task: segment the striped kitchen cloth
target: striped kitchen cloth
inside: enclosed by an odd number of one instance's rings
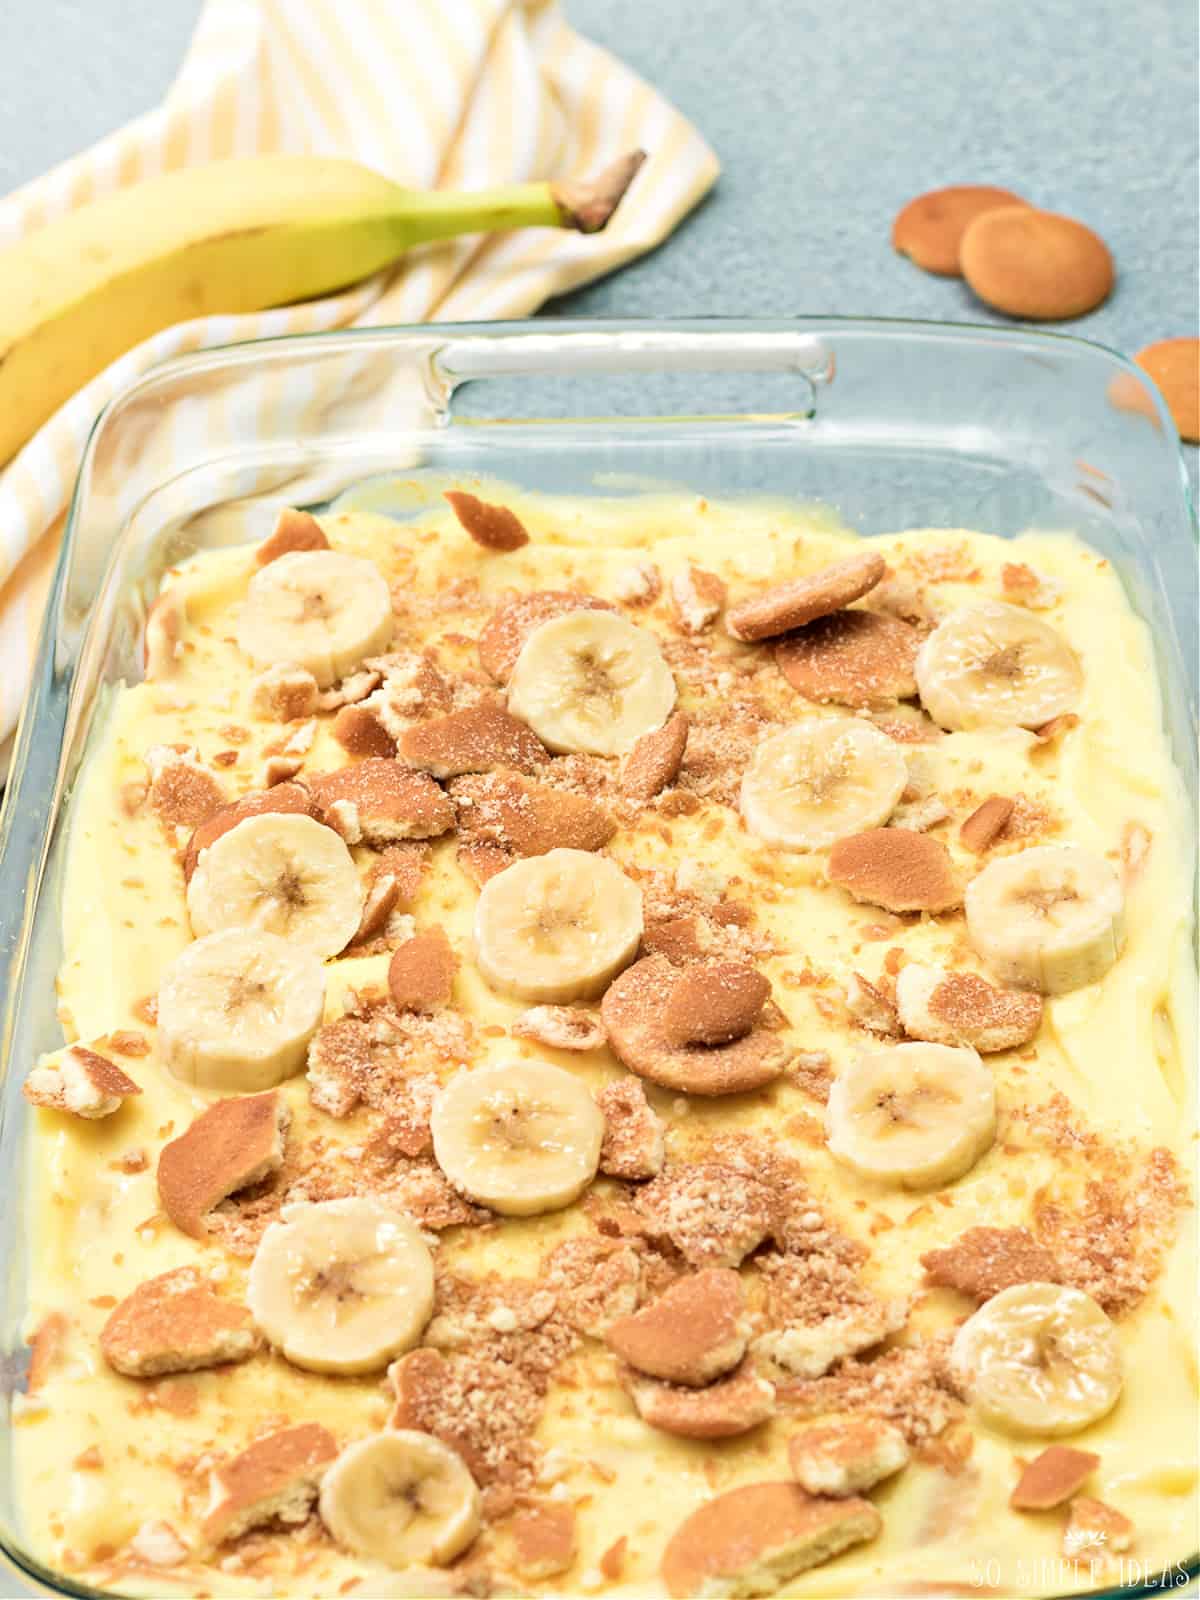
[[[590,236],[546,230],[454,240],[420,249],[409,261],[339,296],[258,314],[200,319],[162,331],[120,359],[65,404],[0,474],[0,771],[4,770],[25,689],[68,500],[90,425],[103,404],[146,367],[179,352],[251,338],[353,325],[512,318],[529,314],[547,299],[603,274],[659,243],[715,181],[719,165],[703,138],[660,95],[620,62],[570,29],[554,0],[207,0],[185,62],[163,105],[0,203],[0,245],[109,190],[188,164],[254,153],[299,152],[354,158],[407,186],[471,188],[555,176],[588,175],[635,146],[650,153],[625,202],[604,234]]]

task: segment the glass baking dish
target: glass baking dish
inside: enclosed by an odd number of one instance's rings
[[[669,485],[712,497],[771,496],[826,505],[856,531],[965,525],[1008,536],[1036,527],[1073,530],[1112,561],[1154,637],[1170,742],[1194,805],[1196,793],[1197,563],[1194,522],[1174,432],[1161,401],[1136,367],[1098,345],[1059,335],[896,321],[809,319],[612,324],[557,321],[369,330],[266,341],[175,359],[143,377],[108,407],[93,431],[79,475],[0,820],[0,935],[7,967],[0,1094],[0,1160],[11,1184],[0,1227],[5,1273],[0,1318],[0,1543],[17,1570],[53,1595],[98,1595],[40,1567],[22,1545],[11,1459],[13,1403],[26,1377],[23,1191],[29,1112],[19,1089],[31,1059],[62,1041],[54,1009],[60,879],[71,790],[112,685],[141,676],[145,619],[162,571],[198,548],[262,538],[283,505],[322,506],[353,489],[356,502],[387,511],[385,476],[403,474],[410,494],[423,475],[487,474],[537,491],[629,495]],[[1151,1594],[1184,1580],[1179,1570],[1104,1593]]]

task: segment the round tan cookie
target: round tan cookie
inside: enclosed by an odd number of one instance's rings
[[[454,826],[455,814],[449,798],[426,773],[417,771],[394,759],[369,757],[361,761],[310,776],[307,787],[324,820],[336,824],[339,805],[351,814],[360,832],[361,841],[370,844],[387,844],[402,839],[436,837]]]
[[[704,1594],[769,1594],[801,1572],[828,1559],[856,1543],[876,1537],[883,1523],[879,1513],[869,1501],[854,1497],[842,1499],[809,1496],[794,1482],[763,1482],[744,1485],[705,1501],[678,1527],[665,1548],[660,1571],[669,1594],[677,1600]]]
[[[508,507],[484,501],[465,491],[447,491],[444,497],[450,505],[460,525],[478,545],[487,550],[497,552],[510,552],[520,548],[529,542],[529,534],[517,516]]]
[[[682,972],[663,956],[647,956],[627,969],[605,992],[600,1011],[612,1050],[631,1072],[673,1090],[709,1096],[748,1092],[779,1077],[786,1057],[777,1035],[761,1025],[727,1044],[671,1044],[663,1023],[669,999]]]
[[[858,708],[878,706],[913,697],[918,693],[913,669],[921,640],[918,630],[898,618],[874,612],[841,610],[818,619],[775,645],[775,660],[788,684],[813,701],[837,703]]]
[[[1200,340],[1193,338],[1175,338],[1157,342],[1145,347],[1134,356],[1134,360],[1153,380],[1161,392],[1182,440],[1191,443],[1200,443]]]
[[[903,828],[876,828],[837,840],[829,853],[828,880],[847,891],[857,900],[895,912],[914,911],[942,912],[962,904],[962,888],[944,844],[928,835]]]
[[[807,576],[775,586],[741,601],[726,612],[725,627],[731,636],[743,642],[752,642],[789,632],[848,605],[863,596],[881,580],[886,570],[886,562],[878,551],[862,551]]]
[[[609,1347],[640,1374],[687,1387],[702,1387],[728,1373],[740,1363],[747,1349],[748,1329],[739,1274],[728,1268],[713,1268],[682,1278],[646,1306],[614,1321],[606,1334]]]
[[[390,997],[397,1011],[432,1012],[450,1000],[458,960],[441,926],[435,926],[413,936],[397,947],[390,961],[387,980]]]
[[[984,212],[1002,207],[1023,206],[1027,203],[1006,189],[988,186],[967,185],[948,187],[927,192],[908,202],[893,221],[892,242],[894,249],[910,258],[916,265],[933,274],[955,277],[962,276],[959,260],[961,242],[968,225]]]
[[[315,517],[304,510],[286,508],[280,512],[273,533],[260,546],[256,554],[257,565],[266,565],[283,555],[301,550],[327,550],[331,548],[329,542]]]
[[[707,1439],[734,1437],[760,1425],[776,1412],[775,1386],[755,1372],[745,1363],[728,1377],[700,1389],[682,1387],[652,1379],[634,1378],[629,1382],[630,1395],[642,1420],[664,1432],[688,1438]]]
[[[620,778],[620,790],[626,797],[637,801],[649,801],[674,780],[682,763],[688,736],[689,725],[687,715],[677,711],[659,728],[644,735],[635,742],[624,762]]]
[[[985,212],[971,223],[963,237],[960,255],[963,274],[974,293],[988,305],[1010,316],[1031,320],[1063,320],[1080,316],[1098,307],[1111,293],[1116,273],[1108,248],[1097,234],[1072,218],[1020,205]]]

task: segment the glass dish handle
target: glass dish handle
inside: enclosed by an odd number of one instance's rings
[[[808,333],[770,328],[729,330],[698,327],[628,327],[616,332],[602,324],[595,331],[561,333],[549,322],[546,332],[503,332],[449,337],[430,352],[426,369],[428,396],[439,425],[451,422],[453,395],[462,384],[483,379],[595,375],[622,375],[640,372],[666,373],[767,372],[795,374],[805,385],[805,401],[794,410],[809,417],[816,413],[816,387],[832,382],[835,370],[834,356],[824,341]]]

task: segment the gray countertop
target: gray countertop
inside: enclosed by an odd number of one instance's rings
[[[554,305],[555,312],[596,316],[834,313],[994,321],[961,283],[926,276],[890,250],[889,229],[895,210],[916,193],[947,182],[988,182],[1014,188],[1039,205],[1072,213],[1102,233],[1114,253],[1120,277],[1110,301],[1070,329],[1130,353],[1151,340],[1197,332],[1198,161],[1196,126],[1200,25],[1190,0],[958,0],[848,0],[566,0],[575,24],[655,83],[703,129],[724,163],[716,192],[658,252]],[[7,192],[157,102],[176,71],[200,6],[196,0],[0,0],[0,188]],[[0,1593],[17,1593],[0,1574]],[[1195,482],[1196,450],[1186,451]]]
[[[560,315],[841,314],[1000,322],[960,282],[925,275],[889,248],[890,220],[906,199],[947,182],[987,182],[1015,189],[1037,205],[1075,215],[1104,235],[1118,264],[1118,285],[1106,305],[1068,327],[1129,354],[1148,342],[1197,332],[1200,165],[1196,128],[1200,18],[1190,0],[959,0],[855,0],[833,6],[819,0],[565,0],[574,24],[656,84],[701,127],[723,160],[724,172],[716,191],[657,252],[549,307]],[[177,70],[200,7],[198,0],[0,0],[0,53],[6,88],[0,99],[0,189],[26,181],[158,101]],[[1184,450],[1195,487],[1198,452]]]
[[[950,182],[988,182],[1016,189],[1036,204],[1073,214],[1099,231],[1112,249],[1121,275],[1111,300],[1069,329],[1129,353],[1154,339],[1197,332],[1197,254],[1200,220],[1196,126],[1200,25],[1190,0],[959,0],[848,0],[742,0],[565,0],[577,26],[655,83],[702,128],[722,158],[725,171],[714,194],[659,251],[556,304],[558,312],[596,316],[830,313],[995,321],[960,282],[926,276],[889,248],[890,219],[906,199]],[[4,0],[0,5],[0,51],[6,89],[0,100],[0,188],[24,182],[157,101],[177,70],[200,0]]]

